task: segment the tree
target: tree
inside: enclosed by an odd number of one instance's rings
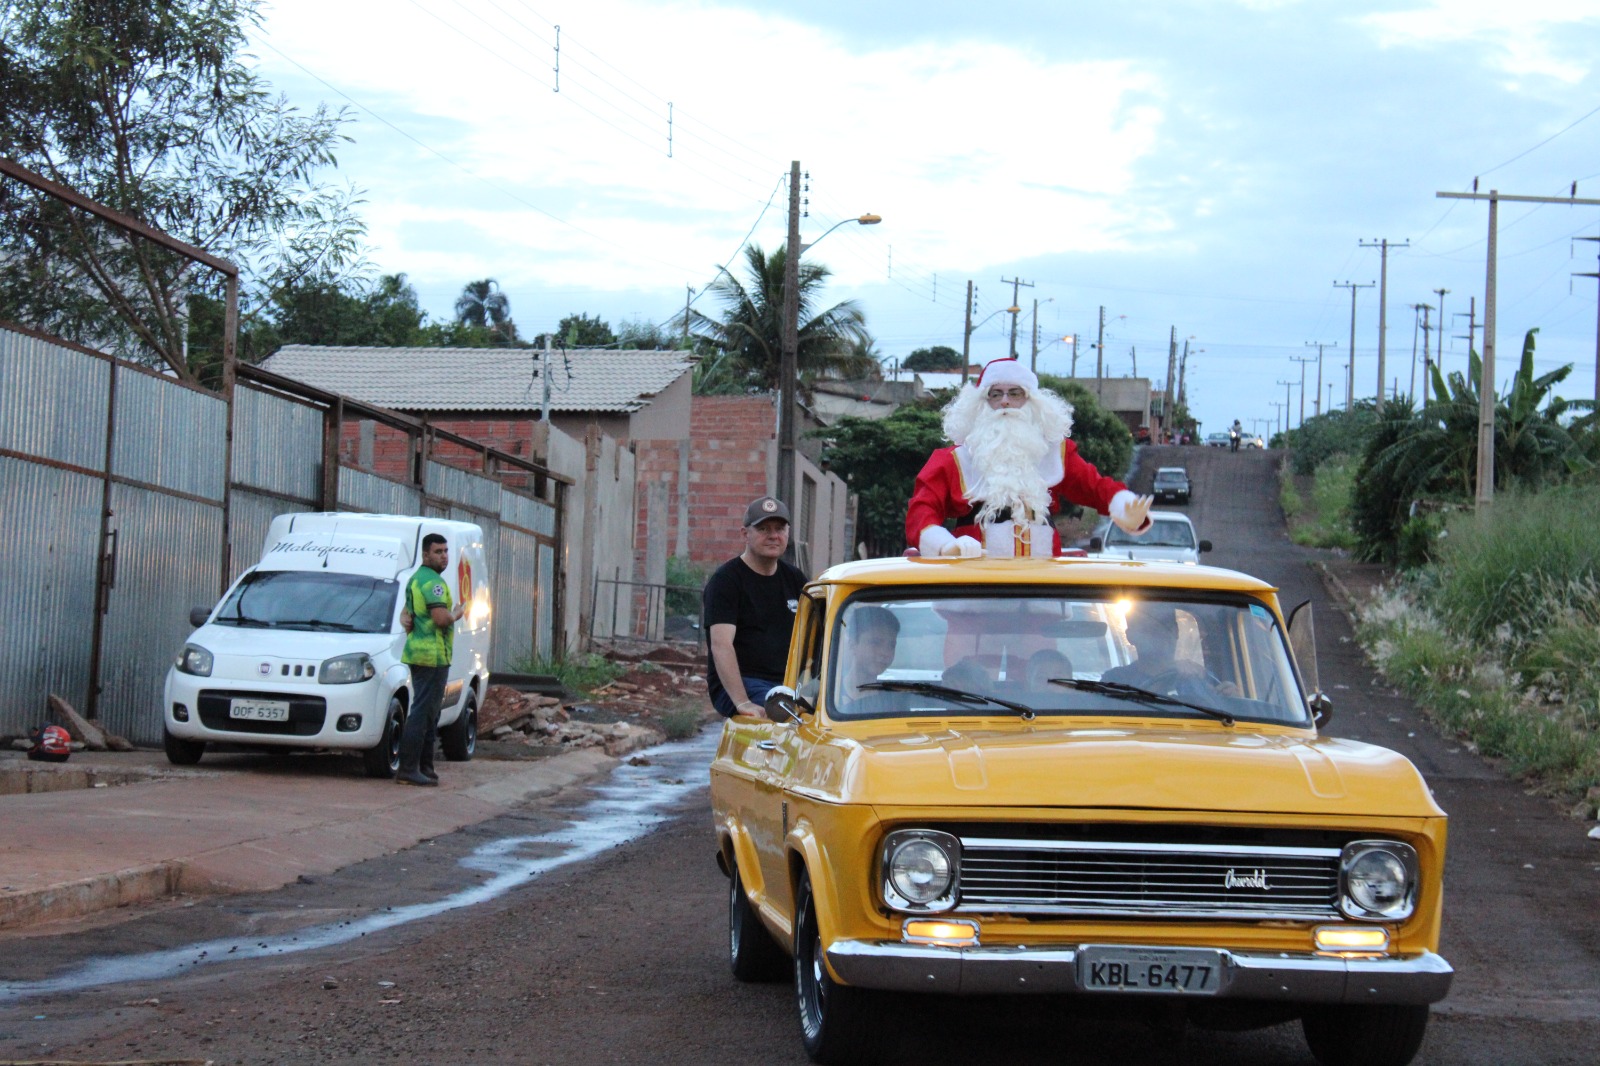
[[[678,348],[681,337],[665,332],[659,324],[643,321],[624,322],[617,333],[617,342],[623,350],[672,350]]]
[[[938,345],[930,348],[919,348],[910,353],[901,363],[903,369],[918,372],[946,372],[961,371],[962,359],[960,352],[947,346]]]
[[[1125,424],[1117,416],[1100,404],[1092,392],[1076,381],[1047,374],[1039,374],[1040,385],[1056,393],[1073,405],[1074,411],[1071,437],[1081,455],[1104,475],[1120,479],[1128,470],[1132,459],[1133,439]]]
[[[617,339],[608,324],[597,316],[591,318],[585,313],[565,316],[557,327],[557,336],[563,339],[567,347],[607,347],[617,343]]]
[[[322,106],[303,114],[271,89],[240,57],[250,29],[260,24],[259,0],[167,0],[161,3],[110,3],[103,0],[0,0],[0,100],[0,154],[120,212],[240,266],[242,306],[247,312],[273,289],[305,278],[333,280],[361,267],[364,227],[355,213],[359,194],[319,183],[318,173],[333,166],[348,115]],[[221,297],[223,280],[212,271],[17,183],[6,181],[0,210],[0,314],[153,365],[163,365],[183,381],[197,380],[184,349],[193,299]]]
[[[714,319],[692,308],[686,312],[690,332],[737,358],[734,369],[746,375],[752,385],[772,391],[779,390],[783,342],[783,292],[786,252],[780,249],[769,256],[753,243],[745,248],[748,286],[725,270],[709,288],[722,304],[722,319]],[[870,358],[856,354],[854,345],[869,342],[864,313],[854,301],[845,301],[818,313],[813,311],[821,289],[831,272],[821,264],[801,261],[798,271],[799,319],[797,365],[802,392],[809,383],[825,376],[847,380],[871,377]]]
[[[509,298],[499,288],[495,279],[489,278],[467,283],[454,305],[456,323],[471,330],[486,330],[490,336],[490,344],[513,344],[519,340],[516,326],[511,317]]]
[[[905,548],[904,531],[907,509],[917,474],[933,452],[944,443],[939,406],[932,402],[903,405],[881,421],[846,417],[814,435],[826,437],[827,444],[823,456],[829,468],[845,479],[858,498],[858,539],[866,544],[870,556],[898,554]]]

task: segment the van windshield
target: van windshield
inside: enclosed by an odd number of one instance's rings
[[[217,611],[212,623],[244,627],[323,631],[382,633],[390,631],[400,585],[397,581],[345,573],[314,571],[255,571],[242,580]]]

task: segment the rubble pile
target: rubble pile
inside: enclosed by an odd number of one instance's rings
[[[643,653],[612,652],[611,659],[628,667],[626,674],[592,691],[586,699],[562,698],[518,691],[507,686],[491,685],[479,711],[479,732],[481,740],[549,748],[602,748],[608,755],[619,756],[667,739],[660,717],[698,699],[708,717],[714,714],[705,698],[703,666],[695,655],[669,648],[655,648]]]

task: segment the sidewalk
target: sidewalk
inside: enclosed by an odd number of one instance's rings
[[[0,756],[0,933],[172,895],[262,891],[410,847],[419,842],[498,815],[522,803],[604,773],[618,761],[592,748],[532,760],[439,762],[440,788],[422,789],[364,777],[356,760],[322,756],[278,758],[244,755],[210,755],[196,768],[169,767],[162,752],[75,753],[66,764],[35,763],[11,752]]]

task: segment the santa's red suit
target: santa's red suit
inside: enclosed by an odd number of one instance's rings
[[[1060,553],[1060,539],[1047,514],[1070,504],[1091,507],[1131,533],[1142,533],[1149,528],[1149,497],[1136,497],[1123,483],[1103,475],[1079,453],[1070,436],[1072,407],[1054,394],[1040,390],[1037,375],[1014,359],[989,362],[976,382],[965,386],[945,410],[942,424],[953,445],[936,450],[917,477],[906,520],[906,542],[925,556],[1051,557]],[[1015,429],[1039,434],[1029,442],[1018,439]],[[953,534],[943,523],[955,520]]]
[[[975,462],[964,446],[946,446],[935,451],[918,475],[908,509],[906,535],[908,545],[918,546],[923,529],[957,519],[952,537],[969,536],[982,543],[985,537],[974,519],[982,501],[969,496],[969,488],[979,480]],[[1128,488],[1117,480],[1100,474],[1096,468],[1078,454],[1076,444],[1068,438],[1040,463],[1040,478],[1049,488],[1053,510],[1071,504],[1090,507],[1102,515],[1109,514],[1112,498]],[[1059,534],[1053,534],[1052,554],[1060,554]]]

